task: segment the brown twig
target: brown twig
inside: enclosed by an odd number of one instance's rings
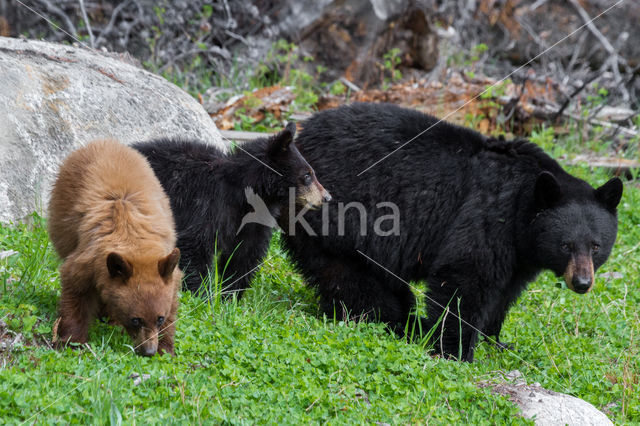
[[[576,96],[588,85],[599,77],[600,77],[600,73],[594,73],[588,79],[584,81],[582,85],[581,85],[570,94],[558,110],[556,114],[552,117],[552,121],[556,121],[559,116],[563,114],[564,111],[570,103],[572,99]]]

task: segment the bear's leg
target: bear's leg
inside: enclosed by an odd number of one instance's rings
[[[187,290],[196,295],[200,295],[201,289],[206,282],[210,267],[212,267],[215,244],[216,244],[215,235],[210,227],[190,227],[179,231],[177,245],[181,253],[179,266],[183,273],[183,289]]]
[[[223,296],[226,298],[235,296],[239,299],[241,298],[245,290],[249,288],[252,279],[256,271],[252,271],[253,268],[258,265],[259,261],[251,262],[244,260],[236,260],[232,259],[229,263],[225,273],[229,278],[223,285]]]
[[[220,257],[220,270],[224,269],[224,276],[225,280],[222,286],[222,293],[225,298],[235,296],[240,300],[245,290],[249,288],[252,279],[262,258],[263,258],[267,248],[261,249],[259,242],[253,247],[247,242],[238,246],[230,257],[225,254]]]
[[[309,262],[304,270],[311,273],[308,276],[320,295],[322,308],[329,317],[341,320],[348,318],[361,320],[378,321],[388,324],[391,330],[400,335],[404,335],[408,324],[411,336],[413,330],[414,322],[409,323],[409,314],[415,306],[415,298],[408,285],[391,276],[380,272],[365,264],[357,259],[347,259],[329,258],[325,257],[318,257]]]
[[[208,294],[209,291],[214,292],[221,291],[222,297],[226,299],[235,294],[240,299],[245,289],[250,288],[250,282],[256,272],[251,270],[259,264],[259,258],[250,258],[248,253],[244,253],[236,251],[230,258],[223,254],[219,255],[217,269],[219,283],[215,283],[216,265],[212,263],[211,265],[203,263],[188,265],[185,280],[185,285],[192,293],[199,294],[199,292],[204,292],[203,296],[213,297],[213,294]],[[209,274],[211,274],[211,283],[209,280]],[[222,288],[215,288],[219,284]]]
[[[491,316],[489,316],[485,330],[483,330],[486,335],[496,338],[494,344],[500,349],[504,350],[506,349],[511,350],[515,349],[513,345],[507,342],[502,342],[499,337],[506,315],[510,307],[520,294],[524,286],[520,286],[513,284],[501,292],[501,298],[491,311]]]
[[[207,277],[209,271],[207,265],[201,266],[190,264],[185,268],[185,273],[183,281],[183,288],[189,291],[194,294],[199,294],[203,285],[207,283]]]
[[[202,255],[193,254],[193,250],[183,249],[178,245],[181,251],[181,257],[179,262],[180,268],[183,272],[183,289],[189,291],[194,294],[198,294],[203,284],[207,277],[209,264],[204,259]]]
[[[62,289],[59,307],[59,311],[60,319],[57,330],[58,339],[56,345],[63,345],[68,342],[85,343],[88,341],[88,331],[92,320],[97,313],[99,306],[98,296],[92,285],[91,278],[86,275],[88,270],[88,265],[81,265],[72,261],[67,260],[61,267],[61,273]]]
[[[178,295],[176,294],[173,300],[170,313],[163,324],[164,328],[160,326],[160,338],[158,344],[158,352],[162,354],[163,353],[168,353],[175,356],[174,347],[174,338],[176,326],[175,325],[177,315],[178,299]]]
[[[514,350],[514,346],[510,343],[501,341],[499,337],[502,325],[506,316],[507,308],[504,308],[499,314],[486,328],[484,332],[487,336],[493,337],[496,340],[493,343],[496,347],[502,350]]]
[[[189,291],[193,294],[200,295],[201,292],[205,290],[204,286],[208,284],[209,267],[213,269],[213,250],[207,250],[203,247],[193,248],[183,244],[184,250],[178,243],[178,247],[181,251],[180,268],[184,273],[183,284],[183,289]]]
[[[474,301],[466,299],[462,294],[458,295],[453,285],[439,286],[436,291],[431,291],[426,295],[427,301],[427,323],[428,331],[435,327],[432,337],[435,352],[445,357],[451,357],[472,363],[474,356],[474,349],[484,322],[478,314],[482,308],[474,306]],[[430,288],[435,289],[431,283]]]

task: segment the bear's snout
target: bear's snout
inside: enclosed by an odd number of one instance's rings
[[[158,331],[146,328],[142,328],[142,329],[139,333],[135,338],[136,346],[136,353],[142,356],[147,356],[149,357],[155,355],[158,349]]]
[[[594,268],[591,256],[587,254],[573,254],[564,273],[565,282],[570,289],[579,294],[584,294],[590,291],[593,286],[594,280]]]
[[[138,352],[140,355],[149,357],[155,355],[156,351],[156,349],[148,347],[141,347]]]
[[[590,290],[592,285],[592,281],[591,277],[581,276],[574,276],[572,280],[573,290],[577,293],[582,294],[586,293]]]
[[[328,191],[314,178],[314,181],[311,186],[302,191],[298,200],[299,200],[300,204],[309,208],[315,209],[320,207],[323,203],[331,201],[332,197]]]
[[[145,342],[141,344],[137,347],[136,351],[139,355],[144,356],[150,357],[154,355],[157,351],[157,344],[158,343],[149,341],[150,342]]]

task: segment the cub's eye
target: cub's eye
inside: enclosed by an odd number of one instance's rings
[[[160,315],[157,319],[157,325],[160,326],[164,323],[165,319],[165,317],[161,316]]]
[[[594,243],[593,245],[592,243],[592,251],[594,252],[598,252],[600,250],[600,246],[599,245]]]
[[[312,178],[310,173],[308,173],[304,175],[304,181],[305,185],[310,186],[312,182]]]
[[[571,248],[570,246],[571,245],[567,243],[563,243],[561,246],[562,251],[569,252]]]
[[[132,327],[138,328],[141,327],[142,323],[142,322],[141,318],[132,318],[130,321]]]

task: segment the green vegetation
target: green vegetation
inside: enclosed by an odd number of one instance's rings
[[[393,48],[383,55],[383,62],[382,67],[385,75],[383,78],[382,87],[385,91],[393,83],[399,82],[402,78],[402,73],[398,68],[402,61],[401,54],[401,50],[397,48]]]
[[[0,352],[0,418],[7,422],[145,423],[170,421],[183,422],[302,423],[331,421],[341,423],[423,423],[429,421],[440,423],[519,423],[515,408],[506,398],[479,387],[480,382],[499,381],[504,373],[517,368],[528,383],[540,382],[546,388],[578,396],[605,410],[616,423],[637,423],[640,419],[638,384],[640,368],[640,300],[637,285],[640,280],[640,266],[636,260],[640,249],[640,190],[636,184],[627,184],[620,208],[620,230],[617,244],[610,259],[599,272],[595,291],[582,297],[558,286],[556,277],[545,272],[523,295],[507,317],[502,339],[515,343],[517,353],[501,352],[485,342],[480,344],[473,365],[433,358],[419,345],[407,343],[388,334],[381,325],[335,320],[319,314],[314,293],[306,287],[281,249],[278,234],[274,239],[268,256],[244,298],[225,302],[218,297],[224,278],[221,270],[212,277],[209,301],[182,293],[176,340],[177,357],[159,356],[149,359],[134,355],[128,337],[118,329],[96,321],[88,347],[55,351],[48,346],[59,293],[58,261],[49,244],[44,221],[35,214],[29,224],[0,225],[0,252],[11,250],[18,252],[0,260],[0,318],[14,333],[22,333],[25,341],[10,351]],[[602,171],[575,167],[570,171],[598,186],[608,178]],[[543,144],[549,133],[544,130],[532,137]]]
[[[598,272],[595,290],[583,297],[563,288],[552,274],[544,273],[530,286],[510,312],[503,328],[502,340],[515,344],[516,352],[502,352],[485,342],[479,343],[474,364],[447,361],[431,355],[419,344],[410,344],[387,333],[383,326],[323,317],[319,311],[315,295],[292,266],[275,234],[267,257],[254,280],[253,286],[241,300],[221,300],[220,291],[233,278],[216,269],[207,282],[205,299],[182,293],[176,337],[176,356],[136,357],[130,339],[119,329],[96,321],[88,346],[55,351],[49,346],[59,293],[58,260],[48,240],[45,221],[35,213],[26,224],[0,224],[0,345],[20,333],[23,342],[0,353],[0,423],[97,423],[101,424],[166,423],[374,423],[498,424],[531,423],[517,417],[517,408],[505,397],[493,394],[483,383],[501,381],[507,372],[518,369],[529,384],[538,382],[545,388],[578,396],[606,412],[615,423],[640,423],[640,294],[638,287],[640,280],[640,186],[627,181],[619,212],[620,225],[617,243],[608,262]],[[179,69],[167,68],[163,75],[196,95],[212,85],[234,88],[236,94],[271,85],[293,85],[298,94],[296,110],[313,108],[323,90],[341,96],[349,91],[341,82],[317,83],[321,68],[312,73],[292,67],[298,55],[296,45],[279,41],[263,65],[256,69],[247,85],[239,88],[237,68],[226,77],[214,76],[202,67],[202,81],[185,81]],[[537,128],[529,137],[556,158],[602,146],[595,137],[572,126],[567,134],[560,135],[551,127]],[[241,110],[237,111],[237,129],[264,131],[280,128],[281,122],[268,114],[259,124]],[[597,186],[609,179],[604,171],[572,166],[569,171]],[[398,54],[389,51],[384,65],[391,83],[397,75]],[[473,53],[459,60],[474,63],[487,47],[480,44]],[[415,283],[416,294],[425,290],[423,283]],[[201,66],[195,56],[192,69]]]

